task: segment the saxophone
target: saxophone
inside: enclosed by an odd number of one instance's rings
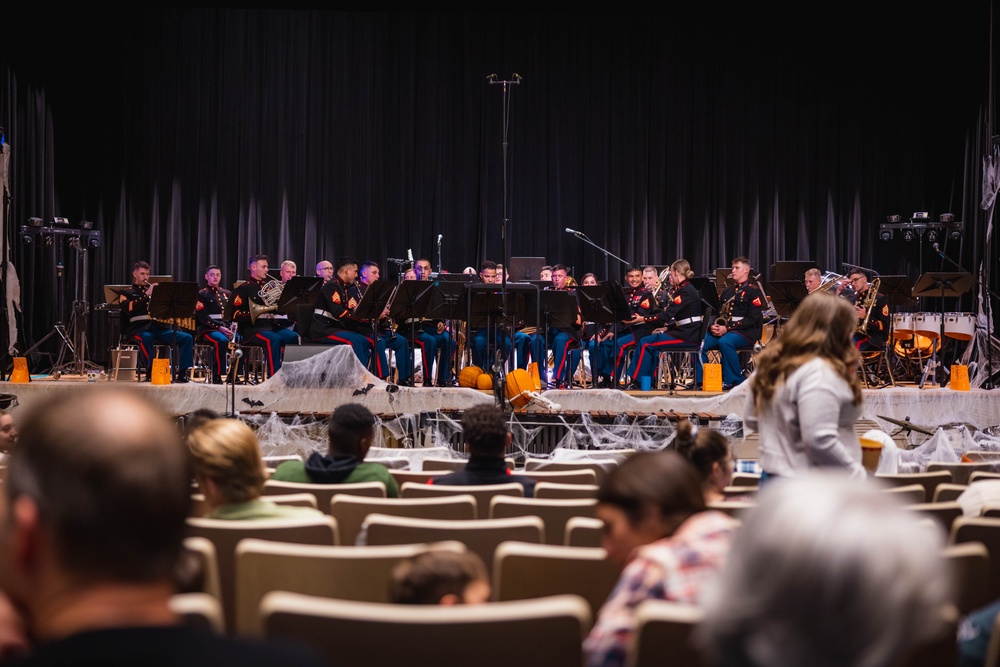
[[[870,284],[859,304],[857,305],[865,310],[865,315],[858,325],[857,332],[862,334],[867,333],[867,328],[870,316],[877,300],[878,293],[880,286],[880,278],[875,278]]]
[[[718,326],[722,326],[728,328],[730,323],[730,319],[732,315],[732,311],[736,296],[734,292],[733,296],[726,300],[721,307],[717,318],[715,319],[714,324]]]

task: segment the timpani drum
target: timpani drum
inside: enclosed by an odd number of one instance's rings
[[[923,312],[914,314],[914,333],[930,338],[935,339],[940,338],[941,330],[942,317],[940,313]]]
[[[900,312],[892,314],[892,338],[898,340],[911,340],[914,334],[913,321],[914,314],[910,312]]]
[[[953,312],[949,313],[945,313],[945,336],[958,340],[965,341],[969,341],[974,337],[976,326],[976,318],[974,314],[970,313],[962,313]]]

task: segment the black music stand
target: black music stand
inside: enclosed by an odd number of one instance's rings
[[[790,281],[794,280],[803,281],[805,272],[810,269],[817,267],[816,263],[810,260],[804,261],[797,260],[795,261],[778,261],[771,265],[769,285],[777,281]]]
[[[939,342],[937,349],[933,349],[931,362],[936,370],[939,387],[944,387],[946,383],[944,377],[943,369],[937,360],[937,352],[943,346],[945,335],[944,308],[944,298],[949,297],[958,298],[970,290],[974,284],[973,275],[967,272],[927,272],[920,276],[913,288],[912,297],[928,298],[941,297],[940,308],[941,319],[940,324]]]
[[[399,283],[391,303],[389,317],[398,323],[408,324],[410,332],[410,339],[409,352],[411,369],[415,368],[415,346],[417,325],[422,326],[420,320],[426,317],[432,308],[432,301],[435,295],[435,288],[442,283],[435,281],[408,280]],[[425,383],[430,376],[430,360],[423,359]],[[460,289],[462,284],[454,283],[445,283],[450,286],[456,284]],[[409,383],[413,382],[412,370]]]
[[[546,351],[547,356],[549,331],[556,328],[568,334],[579,343],[579,333],[575,326],[578,313],[577,300],[574,294],[569,291],[561,290],[544,290],[539,293],[539,321],[538,326],[542,335],[543,347]],[[556,378],[555,382],[560,382],[562,378]]]
[[[171,348],[174,356],[174,379],[180,379],[179,354],[177,343],[178,323],[179,319],[193,319],[197,303],[198,291],[198,284],[193,282],[161,282],[153,289],[148,308],[148,314],[152,320],[170,320],[173,337]],[[152,356],[147,371],[151,377],[152,367]]]
[[[735,280],[731,276],[732,272],[732,268],[717,268],[714,272],[715,287],[718,297],[725,291],[725,289],[736,284]]]
[[[353,310],[353,318],[370,322],[373,335],[373,345],[372,354],[369,358],[369,370],[373,372],[373,375],[377,375],[372,368],[376,361],[377,349],[379,338],[378,324],[397,289],[397,284],[384,280],[377,280],[367,286],[361,299]]]
[[[467,320],[470,331],[474,328],[487,328],[487,351],[496,344],[496,331],[507,328],[512,330],[518,324],[524,321],[527,313],[526,302],[527,287],[537,294],[537,288],[530,285],[508,283],[506,296],[507,308],[504,312],[504,295],[499,284],[475,284],[467,286]],[[509,336],[512,353],[514,344],[513,330]],[[536,323],[538,319],[537,303],[534,312]],[[502,352],[503,345],[499,348]]]
[[[773,305],[780,318],[789,318],[808,293],[802,280],[775,280],[767,283]]]
[[[542,267],[546,265],[545,257],[513,257],[510,259],[509,274],[509,281],[518,282],[533,280],[538,280]]]
[[[599,343],[596,339],[601,331],[601,325],[609,326],[621,320],[616,315],[614,307],[608,294],[609,290],[605,285],[590,285],[575,287],[581,317],[584,322],[593,322],[595,326],[595,358],[590,359],[591,367],[591,378],[596,381],[596,353]],[[617,327],[612,327],[613,332],[617,331]]]
[[[891,276],[879,276],[880,284],[880,290],[887,298],[889,306],[908,306],[916,303],[908,277],[904,275],[893,275]]]
[[[297,309],[300,304],[312,305],[316,303],[322,289],[323,279],[315,276],[294,276],[285,283],[277,305],[277,312],[287,314],[293,317],[297,315]],[[305,334],[309,332],[299,332]]]
[[[710,316],[718,312],[721,307],[720,294],[717,290],[712,279],[708,277],[695,277],[688,280],[699,292],[703,306],[702,310],[703,316]]]
[[[599,284],[605,288],[607,301],[614,316],[612,332],[613,336],[613,348],[612,359],[617,360],[619,348],[618,342],[621,329],[627,326],[623,323],[632,318],[632,313],[628,299],[621,284],[615,281],[604,281]],[[617,382],[613,375],[611,379],[613,388]],[[613,373],[617,370],[612,363]]]

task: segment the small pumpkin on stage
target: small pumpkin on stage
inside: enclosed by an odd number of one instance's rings
[[[508,400],[514,408],[522,408],[528,405],[535,396],[535,383],[526,369],[514,369],[506,375],[505,388],[505,394]]]
[[[459,372],[459,384],[461,387],[472,388],[478,388],[478,378],[484,373],[483,369],[477,366],[466,366]]]
[[[483,372],[477,379],[477,385],[478,389],[483,390],[491,390],[493,387],[493,378],[491,374]]]

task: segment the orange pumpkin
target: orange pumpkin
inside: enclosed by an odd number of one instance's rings
[[[478,377],[484,373],[483,369],[477,366],[466,366],[459,372],[459,384],[461,387],[472,388],[476,388],[478,384]]]
[[[513,407],[518,408],[526,407],[530,403],[532,398],[531,393],[535,392],[535,383],[527,371],[523,369],[516,369],[507,374],[505,386],[505,395]]]
[[[483,390],[491,390],[493,387],[493,378],[491,374],[487,373],[482,373],[477,380],[477,385],[478,389]]]

